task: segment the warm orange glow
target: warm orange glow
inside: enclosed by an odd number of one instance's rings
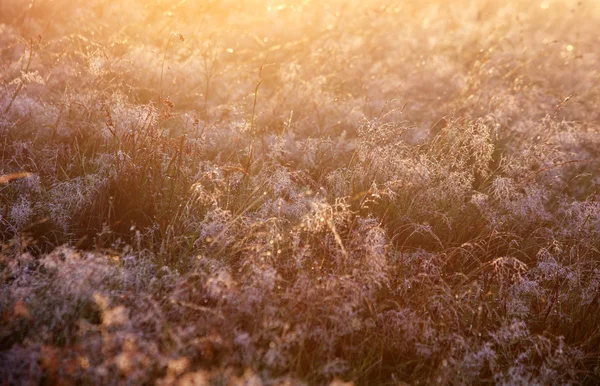
[[[600,384],[600,0],[0,0],[0,385],[355,385]]]

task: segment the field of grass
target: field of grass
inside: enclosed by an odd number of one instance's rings
[[[0,0],[0,385],[458,385],[481,384],[515,385],[600,384],[600,13],[600,2],[593,0],[454,0],[322,0]]]

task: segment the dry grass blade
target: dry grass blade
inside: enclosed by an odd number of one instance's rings
[[[0,175],[0,184],[7,184],[11,182],[12,181],[21,179],[29,177],[33,174],[32,173],[24,172],[16,172],[18,173],[13,173],[4,175]]]

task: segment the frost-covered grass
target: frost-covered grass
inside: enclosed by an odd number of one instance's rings
[[[468,384],[600,384],[600,33],[600,3],[592,0],[512,1],[286,1],[36,0],[2,0],[0,10],[0,384],[338,385]]]

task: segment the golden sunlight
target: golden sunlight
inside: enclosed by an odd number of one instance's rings
[[[515,385],[600,385],[600,0],[575,0],[0,0],[0,385]]]

